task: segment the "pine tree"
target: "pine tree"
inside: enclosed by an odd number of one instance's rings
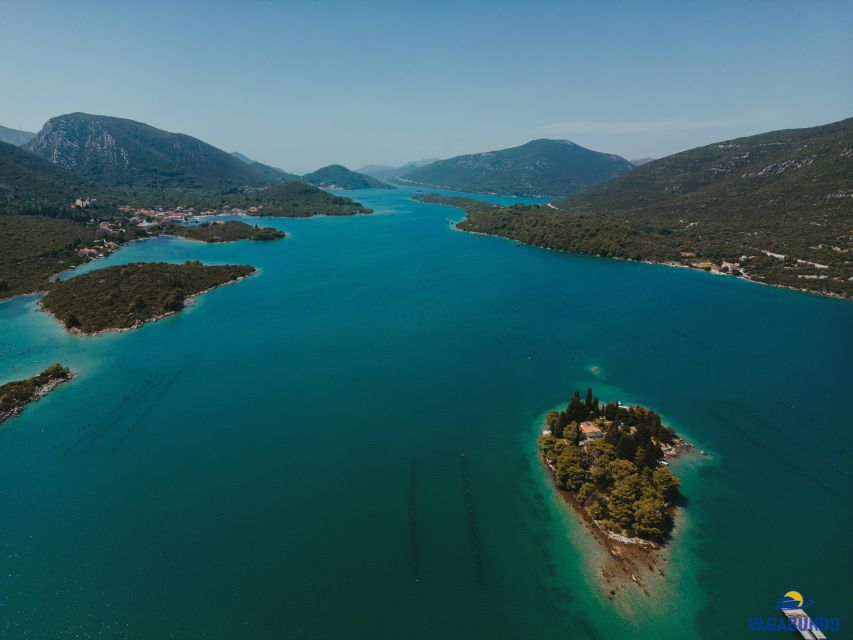
[[[569,442],[575,445],[578,445],[580,441],[580,432],[577,421],[572,421],[565,428],[563,431],[563,435],[567,440]]]
[[[633,460],[636,453],[637,446],[633,436],[627,433],[623,433],[619,439],[618,443],[616,445],[616,452],[618,457],[627,460]]]
[[[665,520],[663,501],[653,497],[645,497],[637,501],[634,510],[634,518],[636,525],[636,531],[637,535],[643,538],[657,540],[662,538]]]
[[[653,473],[653,481],[655,486],[661,493],[665,499],[671,501],[678,495],[680,487],[680,481],[667,467],[659,467]]]

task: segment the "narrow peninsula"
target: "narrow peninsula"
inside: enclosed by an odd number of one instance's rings
[[[53,283],[40,302],[42,307],[69,330],[76,333],[93,334],[109,331],[137,328],[146,323],[177,313],[185,307],[188,299],[222,285],[242,279],[256,272],[253,266],[237,265],[208,266],[196,261],[188,261],[182,264],[150,263],[135,263],[96,270],[70,279]]]
[[[72,374],[69,369],[58,364],[53,364],[38,375],[22,380],[9,382],[0,386],[0,424],[13,416],[18,415],[26,404],[37,400],[44,396],[61,384],[71,379]]]
[[[579,514],[621,567],[626,576],[642,586],[639,576],[643,567],[655,571],[655,554],[669,539],[680,491],[680,480],[669,470],[667,460],[693,448],[664,425],[657,413],[644,407],[607,403],[602,406],[589,388],[584,399],[576,392],[564,410],[550,412],[539,440],[539,450],[562,496]],[[604,578],[609,584],[615,576],[603,569]]]

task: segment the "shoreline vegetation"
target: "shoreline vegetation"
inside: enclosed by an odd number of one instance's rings
[[[30,215],[0,215],[0,281],[0,302],[22,295],[28,295],[45,291],[63,274],[91,261],[107,256],[134,241],[170,236],[213,244],[227,243],[241,240],[268,241],[286,237],[285,232],[272,227],[265,227],[241,221],[204,221],[198,224],[180,224],[165,222],[150,228],[135,226],[129,221],[92,224],[70,219]]]
[[[52,391],[61,384],[71,379],[74,375],[69,369],[57,363],[52,365],[39,374],[23,380],[9,382],[0,386],[0,424],[12,417],[20,414],[26,405],[43,397]]]
[[[564,212],[547,203],[545,207],[538,205],[514,205],[505,207],[466,197],[435,194],[419,194],[412,197],[417,201],[462,209],[466,218],[453,224],[454,228],[468,233],[501,237],[526,245],[561,252],[700,270],[717,275],[736,277],[754,283],[815,295],[853,301],[853,285],[847,281],[839,284],[839,290],[819,289],[819,283],[828,283],[826,279],[808,278],[809,286],[797,286],[786,280],[774,281],[777,275],[775,262],[789,261],[785,255],[761,253],[751,257],[755,264],[748,271],[744,255],[736,262],[701,256],[698,252],[674,253],[660,243],[660,237],[666,235],[633,228],[626,222]],[[816,270],[824,270],[824,265],[812,265]],[[792,260],[801,267],[803,261]]]
[[[693,451],[693,447],[661,422],[660,416],[650,409],[613,403],[601,404],[589,388],[584,400],[576,390],[565,409],[548,412],[538,443],[539,453],[562,498],[584,522],[585,526],[604,547],[615,565],[600,567],[608,598],[612,599],[629,579],[647,594],[645,576],[664,575],[659,566],[660,552],[671,538],[677,506],[681,499],[679,479],[668,468],[669,460]],[[624,580],[617,579],[622,572]]]
[[[98,335],[106,332],[130,330],[179,312],[186,307],[190,300],[217,287],[241,280],[256,272],[255,267],[244,265],[207,266],[197,261],[188,261],[182,264],[152,263],[134,263],[101,269],[52,284],[47,293],[39,302],[39,306],[70,332],[87,335]]]
[[[229,220],[229,221],[208,221],[195,225],[170,225],[162,230],[161,235],[173,235],[181,238],[209,243],[224,243],[242,240],[265,241],[280,239],[285,237],[286,233],[272,227],[261,227],[240,221]]]

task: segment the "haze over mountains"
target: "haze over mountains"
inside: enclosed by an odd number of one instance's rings
[[[441,160],[403,173],[399,178],[405,182],[453,190],[508,195],[568,195],[631,170],[633,164],[618,155],[593,151],[566,140],[537,139],[516,147],[495,151],[458,156],[447,160]]]
[[[397,167],[386,165],[366,165],[356,170],[357,171],[384,181],[392,180],[402,175],[410,170],[436,162],[439,159],[433,158],[409,162]]]
[[[300,176],[287,172],[280,168],[264,164],[254,160],[237,151],[232,151],[231,155],[248,165],[253,167],[274,179],[289,179],[296,180],[300,179]]]
[[[35,133],[0,126],[0,142],[11,144],[18,146],[24,145],[35,136]]]

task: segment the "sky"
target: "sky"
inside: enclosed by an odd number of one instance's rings
[[[0,0],[0,125],[37,132],[48,118],[75,111],[125,117],[196,137],[228,151],[237,150],[257,160],[300,173],[331,163],[396,165],[423,158],[442,158],[518,145],[535,138],[565,138],[592,149],[619,154],[629,159],[658,157],[711,142],[782,128],[815,126],[853,116],[853,2],[788,1],[712,2],[517,2],[371,1],[327,2],[225,1],[63,2]]]

